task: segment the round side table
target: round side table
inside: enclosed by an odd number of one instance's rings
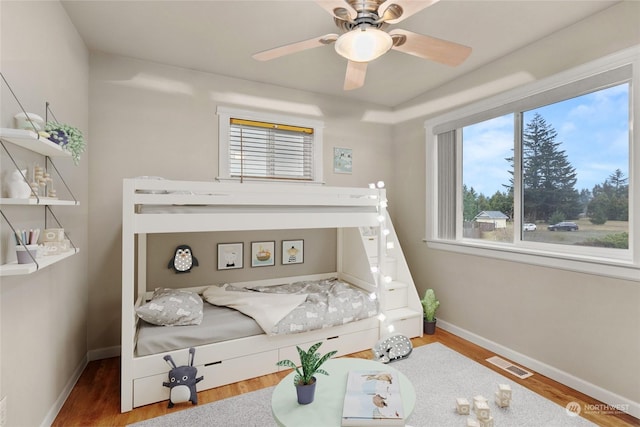
[[[321,367],[329,373],[329,376],[321,375],[316,376],[317,383],[314,401],[307,405],[301,405],[297,403],[297,397],[293,380],[295,372],[291,373],[281,380],[274,390],[272,397],[272,413],[278,426],[291,427],[303,426],[308,427],[340,427],[348,372],[352,370],[387,370],[396,375],[399,379],[405,419],[409,417],[414,407],[416,398],[413,386],[406,376],[389,365],[367,359],[351,358],[336,358],[328,361]]]

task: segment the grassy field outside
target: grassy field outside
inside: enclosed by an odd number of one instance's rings
[[[549,231],[546,227],[550,224],[544,223],[536,223],[537,231],[532,231],[522,232],[522,241],[548,243],[572,245],[584,243],[591,239],[602,239],[610,235],[623,233],[629,231],[628,225],[628,221],[608,221],[604,224],[600,225],[595,225],[591,223],[589,219],[581,219],[573,221],[579,226],[579,231]],[[480,232],[480,239],[485,240],[505,242],[514,242],[514,235],[513,222],[508,222],[506,229],[497,229],[493,231]]]

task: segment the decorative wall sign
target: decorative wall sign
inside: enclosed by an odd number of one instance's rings
[[[282,264],[286,265],[289,264],[298,264],[304,262],[304,240],[282,240]]]
[[[261,242],[251,242],[251,267],[271,266],[275,265],[275,241],[265,241]]]
[[[243,243],[220,243],[218,246],[218,270],[235,269],[239,269],[243,268]]]
[[[193,267],[199,265],[197,258],[193,254],[191,247],[187,245],[180,245],[175,249],[173,257],[169,260],[168,267],[170,269],[174,269],[176,273],[189,273]]]
[[[334,173],[352,174],[352,149],[344,148],[334,147],[334,158],[333,162],[334,166]]]

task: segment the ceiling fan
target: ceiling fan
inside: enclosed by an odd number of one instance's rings
[[[367,64],[379,57],[391,49],[451,66],[458,66],[471,54],[471,48],[460,44],[400,29],[386,30],[390,24],[396,24],[440,0],[315,0],[318,4],[332,15],[341,35],[333,33],[310,39],[289,44],[257,53],[253,55],[254,59],[264,61],[333,43],[337,53],[346,58],[348,62],[343,90],[351,90],[364,86]]]

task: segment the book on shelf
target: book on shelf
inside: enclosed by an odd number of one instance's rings
[[[399,378],[395,371],[385,370],[351,370],[348,374],[341,425],[345,427],[370,426],[405,426],[403,407],[400,390]]]

